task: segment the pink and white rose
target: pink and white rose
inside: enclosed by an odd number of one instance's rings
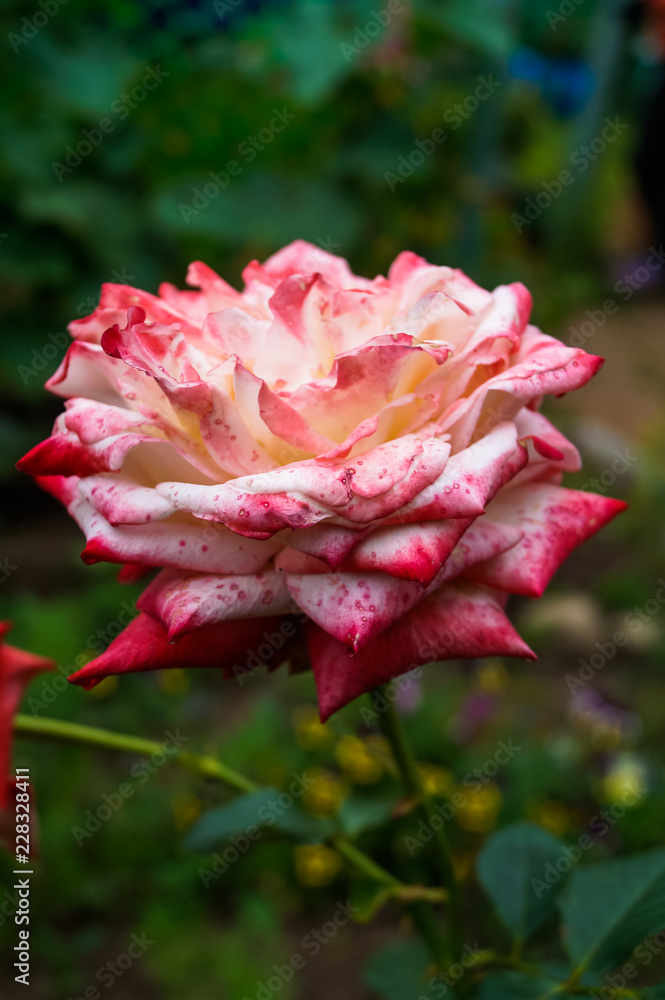
[[[452,658],[500,655],[535,658],[503,612],[509,593],[539,596],[566,555],[625,507],[618,500],[561,487],[563,473],[580,469],[579,452],[538,410],[543,397],[581,387],[596,373],[603,360],[565,345],[529,324],[531,296],[520,283],[485,291],[458,270],[432,265],[411,253],[400,253],[386,277],[357,278],[344,260],[300,241],[246,268],[240,293],[201,262],[190,266],[187,292],[164,283],[157,296],[123,285],[104,285],[98,309],[69,326],[75,342],[47,387],[67,401],[51,435],[19,463],[62,501],[87,535],[83,560],[123,563],[126,578],[159,569],[140,599],[141,613],[104,653],[70,678],[87,687],[109,674],[176,666],[214,666],[237,672],[266,659],[277,665],[295,629],[305,635],[324,717],[368,689],[421,663]]]

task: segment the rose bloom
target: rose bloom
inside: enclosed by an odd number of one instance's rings
[[[189,292],[164,283],[157,296],[123,285],[105,284],[98,309],[69,326],[75,342],[47,387],[67,401],[51,435],[19,463],[65,504],[87,536],[83,561],[121,563],[125,579],[159,568],[138,602],[142,612],[106,651],[70,678],[87,687],[110,674],[179,666],[213,666],[237,674],[261,663],[300,662],[295,643],[305,636],[323,718],[363,692],[421,663],[495,655],[535,658],[503,613],[509,593],[539,596],[567,554],[625,507],[615,499],[563,488],[562,473],[580,468],[578,451],[538,410],[544,394],[558,395],[586,384],[603,360],[562,344],[529,324],[530,294],[520,283],[485,291],[458,270],[432,265],[410,252],[399,254],[386,277],[357,278],[344,261],[300,240],[244,270],[244,289],[239,293],[201,262],[189,268]]]

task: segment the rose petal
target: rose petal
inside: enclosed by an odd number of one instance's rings
[[[338,573],[328,574],[288,575],[286,582],[289,592],[301,609],[329,634],[337,639],[355,653],[409,610],[423,595],[422,587],[417,583],[400,580],[382,573]]]
[[[345,645],[315,625],[308,626],[307,639],[316,683],[322,721],[360,695],[417,666],[435,661],[460,658],[468,659],[486,656],[511,656],[532,659],[537,658],[513,628],[492,592],[472,585],[448,584],[421,601],[407,614],[352,658],[348,656]]]
[[[572,490],[549,484],[536,482],[506,489],[488,506],[488,514],[493,520],[519,528],[524,536],[520,542],[503,554],[473,567],[464,575],[477,582],[525,596],[539,597],[560,565],[577,546],[594,534],[627,506],[624,502],[603,496]]]
[[[283,620],[280,616],[260,620],[239,620],[211,625],[184,636],[178,642],[168,643],[167,630],[162,621],[142,612],[119,635],[104,652],[68,678],[70,682],[88,689],[93,687],[107,676],[162,669],[199,667],[222,669],[231,673],[243,672],[261,663],[254,651],[258,645],[262,650],[270,641],[264,638],[266,631],[280,628]],[[285,641],[282,633],[276,633],[282,641],[280,646],[271,647],[271,665],[278,665],[282,655],[281,650]]]
[[[284,573],[272,570],[250,575],[206,575],[183,573],[177,570],[163,570],[140,596],[137,606],[162,621],[168,628],[168,641],[199,628],[223,621],[242,619],[264,618],[299,611],[289,594]]]

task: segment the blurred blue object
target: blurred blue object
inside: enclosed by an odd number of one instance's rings
[[[595,81],[591,68],[584,60],[571,58],[559,59],[546,56],[531,47],[520,47],[509,57],[509,66],[512,76],[516,79],[537,85],[542,96],[561,118],[573,117],[581,111],[593,90]]]

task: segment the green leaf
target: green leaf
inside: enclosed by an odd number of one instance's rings
[[[426,986],[425,977],[427,968],[430,963],[429,952],[423,943],[414,939],[392,943],[374,954],[365,968],[364,979],[368,986],[386,1000],[416,1000],[424,991]]]
[[[554,899],[554,891],[548,883],[543,882],[546,866],[555,862],[561,856],[562,844],[543,829],[531,823],[520,823],[497,832],[488,839],[478,857],[477,866],[479,881],[491,899],[502,922],[515,938],[522,939],[542,924],[552,910]],[[545,885],[545,889],[535,884],[534,880]]]
[[[483,979],[473,996],[475,1000],[540,1000],[551,995],[558,984],[556,980],[541,977],[533,978],[514,971],[501,971],[491,973]],[[573,1000],[570,994],[556,992],[556,1000]]]
[[[381,825],[390,818],[397,800],[393,795],[392,797],[370,800],[352,797],[344,801],[338,814],[339,819],[346,834],[351,837],[356,836],[364,830]]]
[[[338,825],[333,821],[329,819],[313,817],[303,812],[296,806],[291,806],[275,818],[274,824],[275,828],[293,837],[301,842],[319,843],[325,840],[335,832],[339,831]]]
[[[505,15],[505,9],[494,0],[450,0],[445,4],[430,3],[423,6],[421,13],[439,25],[457,41],[491,56],[506,58],[514,44],[513,33]]]
[[[665,926],[665,848],[651,851],[578,869],[572,873],[558,903],[564,923],[564,941],[569,954],[576,966],[593,970],[611,969],[628,956],[636,945]]]
[[[185,848],[195,851],[206,851],[215,847],[226,838],[239,835],[252,826],[260,827],[264,825],[258,811],[265,807],[279,795],[279,790],[272,788],[265,788],[255,793],[236,798],[224,805],[204,813],[185,838]]]
[[[332,822],[305,815],[295,804],[280,810],[277,800],[281,794],[279,790],[269,787],[252,794],[239,797],[222,806],[206,812],[199,820],[189,833],[184,842],[186,849],[194,851],[207,851],[215,848],[228,837],[246,834],[250,827],[260,828],[273,827],[301,841],[322,842],[336,829]]]

